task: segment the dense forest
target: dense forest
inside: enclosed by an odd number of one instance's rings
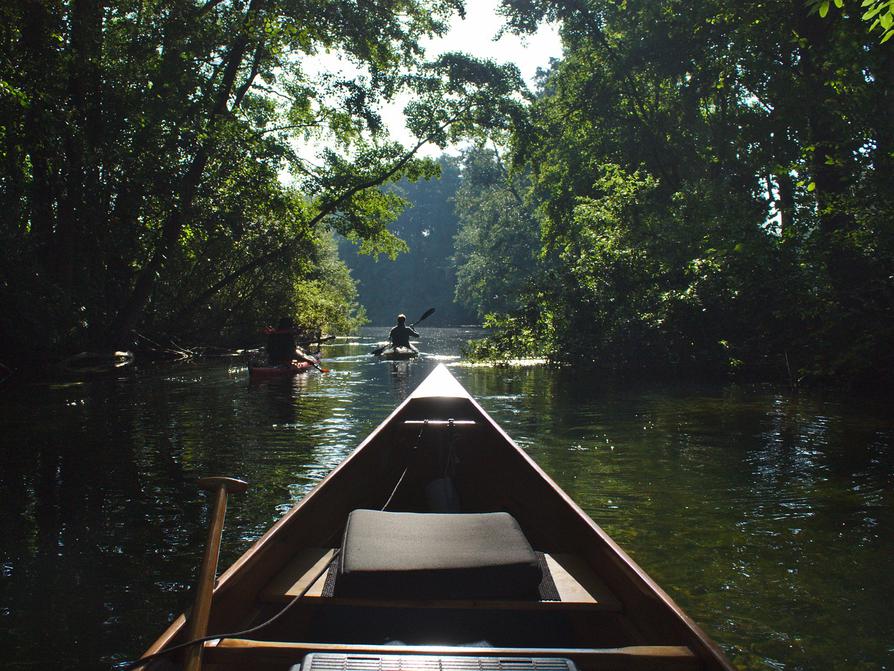
[[[460,0],[409,0],[369,4],[291,0],[114,1],[30,0],[0,5],[0,249],[0,305],[4,361],[10,368],[87,349],[129,348],[147,341],[205,343],[257,338],[259,327],[289,312],[306,326],[331,331],[349,330],[362,318],[353,283],[336,252],[335,234],[357,241],[364,251],[394,253],[405,244],[387,228],[408,203],[387,184],[437,175],[437,162],[416,156],[423,145],[441,146],[506,128],[523,113],[518,70],[450,52],[427,61],[419,40],[444,33],[450,19],[463,11]],[[383,103],[406,99],[405,124],[416,139],[405,146],[392,140],[380,113]],[[323,54],[338,54],[345,67],[321,67]]]
[[[102,347],[132,347],[141,341],[238,342],[256,339],[258,327],[287,312],[312,329],[348,331],[364,319],[363,302],[376,322],[436,305],[445,324],[478,317],[494,330],[491,338],[471,348],[478,357],[533,355],[605,370],[709,376],[743,375],[791,382],[890,383],[894,369],[894,115],[894,3],[888,0],[805,0],[737,3],[726,0],[502,0],[505,30],[527,35],[546,22],[559,26],[564,51],[529,92],[515,68],[450,52],[427,60],[420,41],[444,33],[451,18],[462,13],[462,0],[404,0],[371,4],[304,0],[196,0],[183,2],[28,0],[0,6],[0,310],[6,365]],[[416,139],[405,146],[391,139],[381,105],[406,99],[406,125]],[[445,147],[466,141],[461,159],[434,161],[417,155],[425,144]],[[340,54],[346,69],[320,69],[316,56]]]
[[[890,384],[894,370],[894,115],[894,52],[891,45],[891,3],[803,3],[510,1],[503,4],[512,29],[531,32],[542,21],[560,22],[565,56],[546,73],[523,127],[513,129],[508,158],[486,153],[471,156],[459,205],[462,219],[457,272],[464,295],[478,295],[475,306],[497,333],[477,350],[484,355],[546,354],[554,360],[616,370],[712,375],[745,374],[773,380]],[[538,240],[533,257],[527,242]]]

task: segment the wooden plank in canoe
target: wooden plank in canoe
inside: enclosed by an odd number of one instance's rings
[[[591,571],[582,558],[568,554],[551,555],[543,553],[560,597],[560,601],[476,600],[380,600],[327,598],[327,602],[343,604],[376,605],[396,607],[409,607],[523,609],[550,609],[581,608],[610,611],[621,611],[622,604],[605,583]],[[276,602],[289,601],[310,586],[304,596],[309,599],[321,598],[326,576],[324,568],[332,561],[335,550],[324,548],[308,548],[299,553],[262,591],[259,597],[262,601]]]
[[[264,601],[286,601],[292,599],[306,589],[311,582],[315,583],[305,596],[312,597],[321,597],[326,574],[324,569],[331,563],[335,550],[330,548],[306,548],[297,554],[270,582],[262,591],[258,598]]]
[[[622,604],[604,581],[595,574],[581,557],[571,554],[558,554],[552,555],[545,552],[545,558],[560,597],[561,601],[566,603],[597,604],[606,610],[617,611],[622,610]]]

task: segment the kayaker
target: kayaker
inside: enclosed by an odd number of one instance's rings
[[[268,333],[267,348],[269,366],[287,365],[296,359],[300,360],[317,361],[298,346],[295,339],[296,328],[293,320],[288,317],[284,317],[279,320],[277,327]]]
[[[406,318],[404,314],[397,315],[397,325],[392,328],[389,334],[389,339],[393,347],[403,347],[415,350],[415,348],[411,345],[409,340],[410,336],[420,337],[419,335],[412,327],[405,324]]]

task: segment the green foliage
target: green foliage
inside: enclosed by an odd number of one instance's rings
[[[523,176],[507,176],[496,152],[476,147],[467,151],[463,157],[462,183],[456,195],[455,209],[460,223],[456,236],[454,261],[457,271],[456,300],[476,311],[481,319],[491,312],[507,313],[519,310],[528,302],[526,292],[537,289],[538,281],[539,224],[522,198],[528,186]]]
[[[526,316],[518,316],[490,314],[485,317],[483,327],[493,330],[493,335],[484,339],[470,341],[463,347],[463,355],[472,360],[492,362],[506,362],[514,359],[543,357],[549,349],[551,339],[545,324],[531,324]]]
[[[433,176],[438,166],[415,155],[421,146],[481,134],[485,125],[505,129],[521,116],[517,70],[454,55],[426,63],[420,40],[445,32],[449,18],[463,9],[460,0],[404,0],[388,3],[293,0],[158,3],[128,0],[112,3],[35,0],[25,3],[4,3],[0,13],[0,160],[1,246],[17,251],[0,259],[6,331],[21,330],[15,337],[25,351],[129,344],[135,332],[189,335],[200,323],[207,334],[236,328],[241,314],[282,311],[284,299],[276,287],[290,286],[288,302],[297,311],[305,285],[296,293],[293,271],[305,278],[315,257],[313,240],[332,228],[370,250],[395,255],[404,245],[388,228],[407,204],[386,185]],[[407,148],[390,141],[379,110],[400,96],[409,96],[408,118],[418,141]],[[37,305],[53,305],[54,321],[39,328],[26,315],[25,296]],[[315,71],[315,57],[324,53],[338,54],[352,66],[347,71]]]
[[[872,32],[879,27],[880,43],[886,43],[894,34],[894,0],[862,0],[860,7],[862,21],[870,23],[868,30]],[[808,0],[808,5],[812,13],[817,13],[820,17],[825,18],[829,15],[830,10],[833,5],[840,10],[845,10],[845,0]]]
[[[353,333],[366,322],[365,310],[358,305],[358,294],[355,281],[351,277],[349,270],[339,259],[337,245],[334,236],[329,235],[318,241],[320,257],[311,272],[304,276],[296,279],[294,287],[297,298],[297,310],[294,316],[295,322],[325,333]]]
[[[542,247],[537,269],[517,260],[503,274],[536,277],[533,288],[515,289],[505,319],[490,319],[498,333],[481,351],[528,350],[530,333],[551,332],[544,342],[552,359],[618,370],[718,375],[741,374],[784,379],[794,384],[804,379],[889,382],[894,374],[889,344],[894,333],[891,239],[894,214],[890,206],[894,160],[890,55],[867,35],[860,17],[843,12],[792,13],[789,3],[734,4],[718,0],[688,5],[672,0],[615,3],[503,1],[510,29],[533,32],[541,21],[560,21],[565,55],[547,74],[526,123],[516,124],[512,140],[514,166],[530,183],[522,206],[540,225]],[[482,273],[485,265],[469,263],[459,273]],[[486,299],[469,291],[480,310]],[[469,246],[488,244],[470,234]]]

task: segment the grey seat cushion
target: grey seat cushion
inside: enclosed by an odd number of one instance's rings
[[[515,519],[507,513],[454,514],[385,512],[370,510],[355,510],[349,516],[345,532],[334,595],[340,597],[404,599],[538,599],[542,573],[536,556]]]

